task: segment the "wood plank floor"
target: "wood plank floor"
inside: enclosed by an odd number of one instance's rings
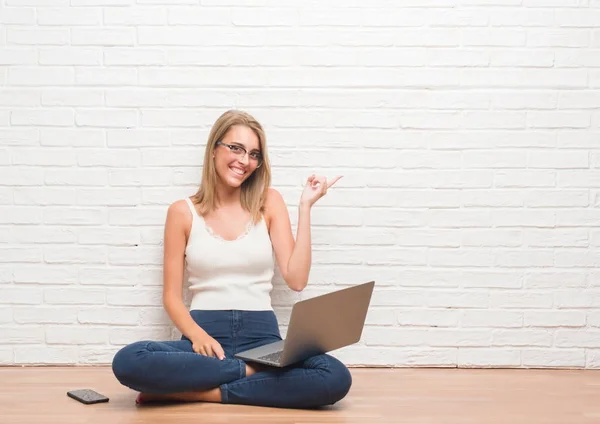
[[[219,423],[252,424],[267,423],[327,423],[376,424],[397,423],[424,424],[522,424],[577,424],[600,423],[600,370],[553,370],[395,369],[374,369],[352,368],[353,386],[348,396],[335,406],[321,410],[309,411],[201,403],[136,406],[134,402],[136,393],[118,384],[108,367],[0,367],[0,423],[11,424],[79,424],[174,423],[178,424]],[[108,396],[111,400],[106,404],[84,405],[67,397],[65,392],[79,388],[91,388]]]

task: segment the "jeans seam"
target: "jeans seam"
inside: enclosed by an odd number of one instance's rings
[[[221,403],[228,403],[229,401],[228,390],[229,384],[226,384],[226,383],[219,386],[221,393]],[[239,366],[240,378],[238,379],[242,379],[246,377],[246,373],[245,364],[242,360],[238,360]]]
[[[221,396],[221,403],[228,403],[229,399],[228,398],[228,386],[227,384],[223,384],[220,386]]]
[[[319,376],[323,379],[323,384],[327,393],[328,400],[328,404],[332,404],[333,403],[333,399],[329,385],[327,382],[327,378],[324,376],[322,372],[318,372]],[[325,363],[319,368],[315,368],[321,370],[325,372],[330,373],[329,362],[330,361],[324,360],[321,362]]]
[[[240,379],[247,377],[246,376],[246,363],[241,360],[239,360],[240,372]]]

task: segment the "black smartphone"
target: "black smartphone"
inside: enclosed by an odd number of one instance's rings
[[[89,389],[80,389],[78,390],[68,391],[67,394],[70,397],[82,403],[87,404],[93,404],[97,403],[108,402],[109,398],[93,390]]]

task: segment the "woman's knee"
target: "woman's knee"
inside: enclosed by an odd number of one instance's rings
[[[331,404],[338,402],[348,394],[352,384],[352,377],[350,372],[346,366],[342,362],[335,358],[328,355],[328,375],[326,379],[328,385],[329,393],[331,397]]]
[[[121,348],[115,355],[112,362],[112,367],[113,373],[119,382],[124,385],[130,387],[135,383],[135,379],[138,374],[144,352],[147,352],[148,341],[138,341],[140,342],[135,342]]]
[[[309,366],[319,370],[323,378],[323,391],[329,396],[323,396],[329,399],[323,404],[333,404],[344,398],[350,390],[352,383],[352,377],[347,367],[339,360],[329,355],[325,354],[314,357],[310,359]]]

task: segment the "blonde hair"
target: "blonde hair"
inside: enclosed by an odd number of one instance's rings
[[[218,141],[222,140],[233,125],[243,125],[249,127],[258,137],[260,150],[262,157],[262,163],[241,185],[241,206],[250,213],[255,224],[259,221],[265,208],[265,201],[271,182],[271,172],[266,143],[266,138],[263,127],[256,119],[246,112],[237,110],[228,110],[217,119],[210,132],[206,145],[202,175],[202,180],[198,191],[191,197],[193,202],[198,205],[199,213],[203,215],[216,209],[217,205],[216,189],[217,177],[213,156]]]

